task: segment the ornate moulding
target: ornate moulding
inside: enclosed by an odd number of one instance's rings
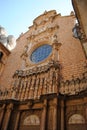
[[[87,91],[87,71],[85,72],[80,76],[82,77],[72,78],[72,80],[61,81],[60,83],[60,87],[59,92],[64,95],[77,95],[81,93],[87,92],[86,89]]]
[[[31,35],[26,39],[30,40],[28,41],[31,42],[43,41],[43,39],[47,39],[49,37],[50,39],[50,36],[54,34],[54,30],[55,31],[60,27],[57,25],[53,26],[46,26],[48,27],[45,26],[44,28],[40,28],[35,31],[36,30],[33,31]]]
[[[37,36],[37,40],[38,38],[37,42],[35,41],[31,42],[29,45],[25,46],[24,52],[23,52],[21,56],[23,60],[24,58],[25,62],[26,67],[36,66],[40,64],[44,64],[42,63],[47,62],[53,59],[54,60],[53,58],[56,57],[54,55],[59,55],[57,54],[61,45],[62,44],[58,42],[58,38],[56,34],[54,32],[54,35],[49,34],[49,36],[46,35],[39,39]],[[52,48],[52,52],[48,58],[43,61],[39,63],[35,64],[30,60],[31,53],[37,48],[40,46],[45,45],[46,44],[51,45],[53,49]],[[56,60],[58,60],[57,58]],[[56,54],[55,53],[56,51]]]
[[[47,22],[51,19],[55,17],[54,16],[58,15],[57,14],[55,10],[52,10],[47,12],[46,10],[42,15],[38,16],[35,20],[34,18],[33,24],[38,25],[42,24],[44,22],[42,21]]]
[[[37,74],[48,71],[51,67],[60,68],[59,62],[57,61],[50,61],[48,62],[38,66],[30,67],[28,68],[30,69],[22,70],[16,70],[16,71],[13,76],[14,78],[16,76],[21,77],[25,77],[30,75]]]

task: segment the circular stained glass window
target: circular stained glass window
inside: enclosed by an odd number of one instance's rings
[[[47,58],[50,54],[52,50],[52,46],[47,44],[43,44],[45,45],[40,46],[33,51],[30,57],[31,61],[35,63],[37,63]]]

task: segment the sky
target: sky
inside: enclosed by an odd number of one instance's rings
[[[15,39],[16,37],[17,39],[22,32],[25,33],[27,30],[28,32],[28,27],[32,25],[33,24],[33,20],[40,15],[44,13],[45,9],[46,11],[55,10],[56,10],[57,13],[61,13],[62,16],[69,15],[72,10],[73,12],[73,8],[72,5],[71,0],[0,0],[0,25],[5,28],[8,35],[14,35]]]

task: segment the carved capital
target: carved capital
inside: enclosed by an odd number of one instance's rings
[[[12,110],[13,108],[13,103],[10,103],[7,107],[8,110]]]
[[[30,109],[33,105],[33,101],[29,101],[27,104],[27,105]]]
[[[28,50],[28,46],[26,45],[22,54],[21,56],[24,60],[24,57],[27,57],[28,56],[27,52]]]
[[[58,43],[58,41],[56,39],[53,43],[53,47],[55,50],[59,50],[60,46],[61,48],[62,43]]]
[[[5,106],[7,105],[3,104],[1,108],[0,106],[0,111],[5,109]]]
[[[47,101],[48,100],[44,99],[43,108],[46,108],[47,106]]]

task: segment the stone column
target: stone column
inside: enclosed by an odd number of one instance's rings
[[[38,98],[41,96],[43,87],[43,73],[41,73],[40,76],[40,81],[38,93]]]
[[[17,130],[18,128],[20,117],[20,111],[18,111],[15,124],[14,130]]]
[[[34,74],[32,77],[32,80],[30,90],[29,95],[29,99],[33,99],[34,97],[34,92],[35,82],[36,78]]]
[[[40,81],[39,75],[37,75],[36,80],[35,88],[34,93],[34,99],[38,98],[39,85]]]
[[[4,114],[5,109],[4,111],[5,108],[5,104],[3,104],[3,105],[0,109],[0,127],[1,127]]]
[[[27,94],[29,100],[30,90],[32,78],[30,75],[28,78],[28,83],[27,88],[28,96]]]
[[[7,108],[6,115],[6,117],[5,124],[3,128],[3,130],[7,130],[10,118],[13,107],[13,104],[11,102]]]
[[[44,75],[44,85],[43,90],[43,94],[47,94],[47,82],[48,76],[46,72]]]
[[[57,114],[58,116],[57,111],[57,96],[55,99],[54,97],[54,101],[53,105],[54,109],[53,116],[53,130],[57,130]]]
[[[47,107],[47,99],[44,99],[43,109],[41,119],[41,123],[40,130],[45,130],[46,126],[46,119]]]
[[[61,104],[61,130],[64,130],[64,101],[62,99]]]

